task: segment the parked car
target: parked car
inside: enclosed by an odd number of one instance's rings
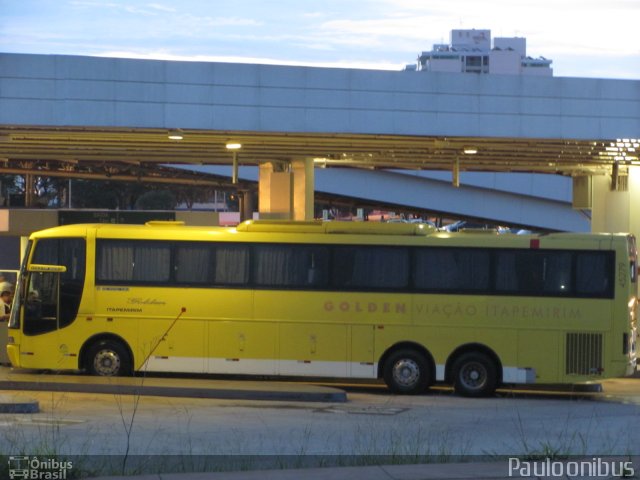
[[[464,229],[475,229],[490,230],[495,229],[495,226],[484,223],[471,222],[465,220],[461,220],[445,226],[443,229],[450,232],[457,232]]]

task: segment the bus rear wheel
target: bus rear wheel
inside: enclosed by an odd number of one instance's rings
[[[86,366],[88,371],[91,375],[102,376],[127,376],[131,374],[131,361],[125,347],[119,342],[111,340],[101,340],[90,347],[87,353],[87,359]]]
[[[495,362],[485,354],[478,352],[471,352],[461,355],[453,365],[454,385],[454,389],[457,394],[468,397],[481,397],[493,395],[497,386],[497,368]]]
[[[386,384],[391,391],[401,394],[418,394],[424,392],[427,388],[430,382],[430,374],[428,362],[424,355],[414,350],[408,349],[403,349],[390,354],[383,366],[383,377]]]

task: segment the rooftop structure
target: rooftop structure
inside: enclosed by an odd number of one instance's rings
[[[408,65],[407,70],[414,70],[436,72],[490,74],[553,76],[551,65],[552,61],[543,57],[535,58],[526,55],[526,39],[519,37],[496,37],[491,48],[491,30],[475,30],[453,29],[451,33],[451,39],[450,44],[434,44],[431,51],[422,52],[418,59],[417,65]]]

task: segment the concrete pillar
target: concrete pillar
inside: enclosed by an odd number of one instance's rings
[[[593,177],[592,189],[593,193],[593,202],[591,228],[592,232],[630,232],[640,239],[640,167],[631,165],[628,169],[628,189],[612,190],[612,180],[609,175]]]
[[[294,182],[293,202],[294,208],[293,216],[294,220],[313,220],[314,216],[314,166],[313,159],[309,158],[302,160],[297,160],[292,163]]]
[[[281,163],[262,163],[259,168],[259,212],[261,218],[304,220],[312,220],[314,216],[314,168],[313,159],[295,160],[289,166]]]
[[[293,175],[288,171],[282,171],[281,164],[269,162],[260,165],[259,170],[259,208],[260,218],[267,219],[279,219],[288,220],[292,219],[293,205],[293,199],[292,195],[293,187]]]
[[[255,206],[255,192],[252,190],[245,190],[239,192],[240,198],[240,220],[243,221],[252,219]]]

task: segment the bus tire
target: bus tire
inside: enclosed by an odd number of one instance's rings
[[[495,362],[484,353],[476,352],[469,352],[460,356],[455,362],[453,368],[453,377],[454,389],[457,394],[467,397],[483,397],[493,395],[496,389],[498,376]]]
[[[386,360],[383,367],[383,379],[390,390],[395,393],[412,395],[424,392],[429,386],[431,379],[431,374],[428,362],[424,355],[413,349],[401,349],[390,354]]]
[[[131,374],[131,362],[130,357],[125,347],[120,342],[112,340],[101,340],[90,347],[87,352],[87,370],[91,375],[102,376],[127,376]]]

